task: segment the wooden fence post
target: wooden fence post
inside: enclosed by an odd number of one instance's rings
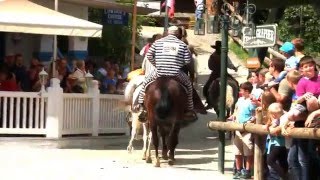
[[[97,80],[92,80],[91,85],[88,89],[88,94],[92,96],[92,109],[91,113],[92,121],[92,136],[97,136],[99,135],[99,131],[100,127],[99,128],[100,116],[100,92],[98,82]]]
[[[261,135],[255,134],[254,137],[254,180],[262,180],[263,178],[264,171],[263,170],[263,166],[264,162],[263,155],[264,148],[263,143],[263,139],[264,139]],[[262,124],[262,118],[257,118],[256,120],[256,124]]]

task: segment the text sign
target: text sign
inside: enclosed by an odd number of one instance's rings
[[[250,34],[251,30],[251,28],[249,27],[245,27],[242,29],[243,37],[242,35],[243,46],[244,48],[248,48],[267,47],[271,47],[275,45],[277,36],[277,25],[263,25],[259,26],[256,26],[256,28],[255,35]]]
[[[103,21],[104,23],[102,24],[115,25],[122,25],[126,26],[128,25],[129,15],[128,13],[122,11],[116,10],[104,10]]]

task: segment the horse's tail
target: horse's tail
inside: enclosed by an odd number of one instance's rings
[[[226,107],[231,108],[232,108],[232,104],[233,105],[235,100],[233,94],[234,94],[233,92],[233,88],[228,84],[227,83],[226,94]]]
[[[164,119],[169,116],[172,107],[172,103],[169,92],[167,88],[162,88],[161,91],[161,97],[157,104],[155,106],[155,113],[159,120],[160,119]]]

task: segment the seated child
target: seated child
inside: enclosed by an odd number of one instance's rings
[[[286,54],[287,59],[285,61],[285,66],[284,71],[282,71],[278,77],[274,81],[278,83],[280,83],[281,80],[284,79],[288,72],[292,70],[296,70],[298,66],[299,62],[299,58],[298,58],[294,56],[295,48],[294,44],[293,44],[290,42],[285,42],[280,49],[280,51]]]
[[[112,69],[111,69],[107,72],[107,76],[103,83],[103,85],[106,89],[108,94],[109,93],[113,93],[111,94],[115,93],[116,85],[117,85],[117,81],[115,75],[115,71]]]
[[[290,109],[288,113],[288,120],[293,121],[297,117],[298,117],[303,113],[311,112],[320,108],[316,97],[320,96],[320,77],[316,70],[316,64],[314,60],[310,56],[306,56],[301,59],[300,64],[300,69],[302,74],[301,78],[299,71],[292,71],[288,73],[287,78],[289,86],[296,91],[293,97],[293,102]]]

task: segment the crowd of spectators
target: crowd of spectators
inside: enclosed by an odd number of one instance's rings
[[[71,65],[67,59],[64,58],[56,60],[55,73],[53,72],[52,63],[48,67],[44,65],[35,57],[31,59],[29,67],[25,65],[23,57],[20,53],[15,55],[9,55],[5,57],[5,61],[0,66],[0,91],[14,91],[35,92],[39,92],[41,88],[41,84],[39,74],[44,69],[48,74],[48,79],[55,77],[59,79],[61,87],[65,93],[83,93],[87,92],[87,87],[85,77],[87,73],[91,73],[96,81],[98,79],[100,92],[104,94],[108,93],[113,94],[123,94],[125,83],[129,69],[128,67],[120,67],[118,63],[111,58],[106,58],[104,61],[102,66],[97,66],[97,63],[92,60],[75,60]],[[49,86],[49,80],[45,86]]]
[[[290,130],[295,127],[302,127],[309,128],[320,127],[320,76],[314,58],[303,53],[303,39],[297,38],[289,42],[284,43],[279,51],[286,57],[286,61],[276,57],[272,59],[268,69],[260,69],[249,73],[248,81],[240,84],[240,92],[241,96],[238,100],[234,114],[228,119],[241,123],[253,123],[259,118],[263,119],[264,128],[270,133],[265,139],[265,157],[264,159],[266,172],[265,179],[296,179],[301,180],[320,179],[319,168],[320,170],[320,147],[317,141],[308,139],[290,138]],[[244,178],[247,179],[251,178],[254,160],[253,155],[253,143],[254,139],[251,133],[236,131],[234,139],[235,161],[235,170],[234,179]]]

